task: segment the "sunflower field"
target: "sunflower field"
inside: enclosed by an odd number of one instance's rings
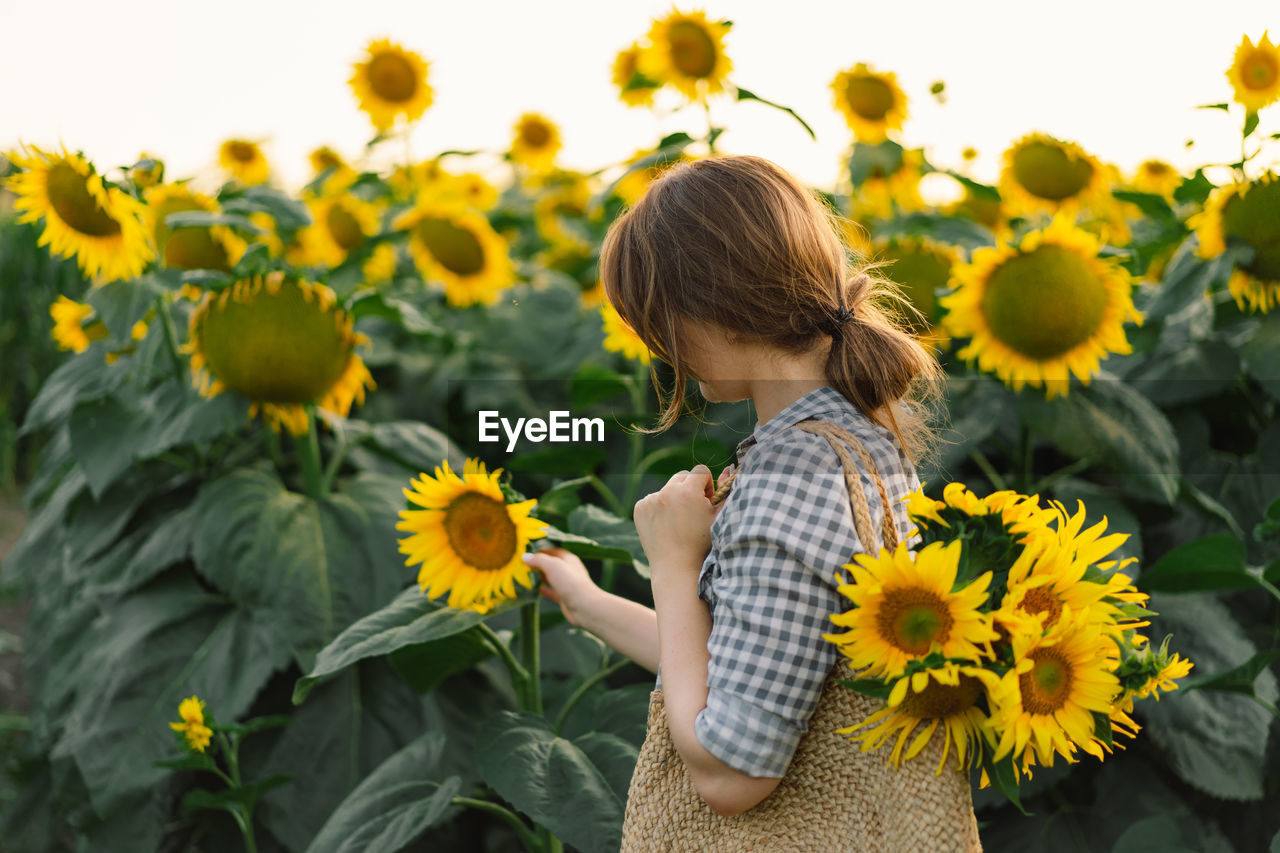
[[[514,117],[500,174],[477,169],[476,151],[445,149],[423,160],[394,153],[434,103],[432,65],[409,45],[387,37],[358,46],[348,85],[372,137],[358,154],[317,146],[306,186],[286,189],[254,139],[221,139],[216,187],[170,173],[142,139],[134,163],[98,163],[91,152],[27,139],[0,154],[0,482],[19,487],[27,524],[0,567],[0,596],[28,608],[21,637],[0,630],[0,653],[20,650],[25,695],[0,706],[0,851],[617,851],[628,788],[644,733],[653,676],[564,618],[521,555],[551,542],[582,557],[601,588],[651,606],[648,566],[630,513],[636,500],[699,462],[719,471],[756,420],[743,405],[687,402],[696,413],[660,435],[648,433],[672,376],[604,300],[597,263],[607,227],[666,170],[722,153],[723,128],[710,122],[637,143],[629,159],[583,171],[562,163],[560,127],[539,112]],[[997,183],[974,180],[966,164],[933,163],[902,132],[911,103],[945,91],[905,92],[892,71],[855,61],[832,67],[829,105],[847,120],[849,146],[842,170],[816,192],[839,214],[849,252],[895,282],[914,310],[894,309],[946,368],[938,444],[911,504],[934,560],[979,560],[988,515],[1006,552],[1019,525],[1039,525],[1070,546],[1003,582],[1023,612],[1051,614],[1094,606],[1054,580],[1077,570],[1109,599],[1111,627],[1144,632],[1114,661],[1059,624],[999,672],[957,669],[977,686],[941,711],[905,679],[866,747],[896,740],[895,759],[920,718],[992,762],[972,767],[978,825],[986,851],[1280,851],[1280,343],[1280,51],[1264,32],[1222,47],[1222,102],[1202,106],[1240,132],[1240,159],[1185,172],[1154,158],[1125,173],[1074,142],[1032,128],[1008,144]],[[810,135],[811,126],[763,81],[735,79],[730,22],[675,8],[619,50],[612,72],[618,98],[636,110],[750,101]],[[481,440],[483,412],[534,420],[558,411],[601,423],[601,441]],[[931,203],[923,181],[948,182],[953,200]],[[997,638],[986,621],[973,646]]]

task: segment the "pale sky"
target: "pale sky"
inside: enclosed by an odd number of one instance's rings
[[[542,112],[562,127],[564,166],[592,170],[621,160],[674,129],[703,134],[707,118],[695,107],[661,118],[619,102],[609,76],[615,52],[647,33],[651,19],[672,7],[656,0],[494,0],[490,2],[230,0],[204,4],[185,0],[67,0],[53,5],[5,0],[0,7],[0,149],[22,142],[82,149],[101,169],[131,163],[144,149],[166,160],[169,179],[211,173],[219,143],[230,135],[260,139],[280,178],[293,188],[308,178],[307,152],[325,143],[354,158],[373,134],[346,81],[370,38],[388,36],[425,57],[435,100],[410,138],[416,159],[450,148],[506,149],[514,120],[526,110]],[[699,6],[711,17],[735,21],[726,39],[733,83],[795,108],[817,131],[816,143],[787,115],[752,102],[713,101],[713,118],[727,128],[720,149],[770,157],[813,185],[831,188],[851,136],[829,90],[834,75],[860,61],[896,73],[911,102],[902,142],[921,147],[939,167],[960,167],[960,150],[972,144],[981,154],[970,172],[982,180],[997,177],[1000,154],[1012,141],[1035,129],[1069,139],[1127,171],[1147,157],[1161,157],[1182,168],[1239,156],[1238,116],[1194,109],[1199,104],[1231,100],[1225,72],[1244,33],[1255,40],[1269,27],[1280,37],[1280,5],[1273,0],[1025,2],[815,2],[811,0],[712,0]],[[1280,132],[1279,105],[1263,113],[1262,132]],[[936,104],[927,89],[939,78],[947,85],[947,104]]]

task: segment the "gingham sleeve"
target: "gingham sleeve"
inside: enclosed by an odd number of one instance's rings
[[[797,429],[787,435],[753,449],[713,527],[714,559],[708,579],[715,602],[709,642],[708,702],[695,721],[695,734],[705,749],[733,768],[755,777],[782,777],[818,701],[823,683],[840,654],[821,634],[834,630],[829,615],[844,610],[833,573],[860,549],[838,460],[824,439]]]

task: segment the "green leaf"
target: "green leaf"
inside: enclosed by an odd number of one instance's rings
[[[1176,222],[1177,218],[1168,201],[1164,196],[1153,193],[1122,190],[1114,190],[1112,196],[1119,201],[1126,202],[1136,205],[1146,216],[1159,221],[1170,222]]]
[[[1229,111],[1230,106],[1229,103],[1223,102],[1207,104],[1197,106],[1196,109],[1219,110],[1225,112]]]
[[[311,223],[311,217],[305,205],[278,189],[265,185],[256,185],[240,188],[233,198],[219,198],[223,212],[239,212],[247,215],[257,212],[264,212],[272,216],[278,229],[284,231],[294,231]]]
[[[1123,382],[1104,374],[1096,377],[1090,385],[1072,388],[1066,396],[1049,401],[1033,390],[1018,396],[1018,410],[1027,424],[1038,434],[1072,457],[1090,460],[1105,470],[1127,476],[1136,487],[1166,504],[1172,504],[1178,493],[1179,453],[1176,435],[1165,415],[1138,392]]]
[[[308,853],[361,853],[374,850],[394,853],[404,848],[429,828],[452,818],[460,808],[451,805],[451,798],[461,792],[461,780],[457,775],[440,779],[439,768],[445,747],[445,735],[433,731],[425,734],[385,760],[348,795],[328,819],[306,849]]]
[[[580,366],[575,372],[571,381],[571,404],[574,410],[583,410],[599,402],[629,394],[629,378],[609,368],[588,362]]]
[[[1185,840],[1175,821],[1168,815],[1156,815],[1139,820],[1123,832],[1112,848],[1111,853],[1146,853],[1158,849],[1162,853],[1195,853],[1183,843]]]
[[[987,766],[989,779],[993,787],[1002,794],[1024,815],[1030,815],[1020,802],[1018,774],[1014,764],[1013,754],[1011,753],[998,761],[990,761]]]
[[[854,187],[859,187],[872,176],[893,174],[901,167],[903,160],[903,147],[890,139],[877,144],[855,143],[848,162],[849,173]]]
[[[1196,342],[1167,353],[1158,353],[1141,361],[1125,378],[1126,382],[1142,393],[1152,402],[1161,407],[1170,407],[1205,399],[1228,389],[1235,383],[1240,372],[1240,362],[1235,350],[1228,344],[1213,340]]]
[[[1280,313],[1272,312],[1259,321],[1252,334],[1241,350],[1241,355],[1245,372],[1257,381],[1273,399],[1280,400]]]
[[[1253,134],[1259,124],[1259,116],[1257,112],[1251,110],[1247,113],[1241,136],[1246,139]]]
[[[431,472],[446,459],[453,463],[463,458],[463,454],[444,433],[426,424],[415,421],[394,421],[372,424],[366,431],[364,422],[351,420],[346,422],[347,427],[355,431],[358,439],[377,454],[405,471],[418,474]],[[456,469],[461,471],[461,466],[457,464]]]
[[[130,441],[139,431],[141,424],[136,412],[127,409],[112,397],[95,399],[76,407],[69,421],[69,433],[71,448],[95,498],[100,499],[108,487],[131,466],[134,460]]]
[[[808,133],[810,137],[816,141],[816,134],[810,125],[793,109],[763,98],[748,90],[738,87],[736,89],[736,97],[739,102],[746,100],[754,100],[782,111],[792,116],[804,129]]]
[[[611,559],[629,559],[643,578],[649,579],[649,567],[634,522],[619,517],[596,505],[584,504],[571,512],[568,519],[570,532],[590,539],[609,549],[623,552],[626,556],[612,555]],[[573,550],[570,543],[565,543],[566,549]]]
[[[543,716],[500,710],[481,723],[476,742],[476,762],[483,781],[520,810],[566,843],[587,853],[616,851],[620,844],[625,794],[619,795],[617,769],[622,741],[602,735],[581,737],[572,741],[556,736]],[[592,756],[610,766],[615,776],[612,784]]]
[[[469,669],[494,654],[493,650],[475,630],[468,630],[428,642],[401,647],[390,653],[389,661],[398,674],[419,693],[429,693],[451,675]]]
[[[1280,659],[1280,649],[1257,653],[1242,665],[1225,671],[1201,676],[1183,681],[1180,685],[1181,690],[1212,690],[1236,693],[1255,697],[1255,684],[1260,674],[1267,670],[1273,662]]]
[[[207,228],[215,226],[223,226],[251,236],[257,236],[263,229],[252,222],[247,216],[230,213],[218,213],[203,211],[183,211],[168,214],[165,218],[165,224],[172,230],[187,228]]]
[[[95,812],[106,817],[130,795],[150,786],[165,775],[153,762],[172,756],[174,744],[168,723],[177,719],[178,703],[194,693],[204,700],[212,716],[233,719],[245,712],[269,676],[288,661],[287,648],[280,642],[271,617],[228,606],[224,598],[205,592],[191,578],[168,578],[112,603],[69,650],[54,677],[68,686],[73,700],[52,755],[56,758],[72,758],[85,781]]]
[[[256,780],[238,787],[224,789],[216,792],[200,789],[191,790],[183,798],[181,805],[184,812],[199,810],[231,810],[242,805],[252,806],[266,791],[288,784],[294,778],[286,774],[277,774],[260,780]]]
[[[45,379],[27,413],[18,435],[24,435],[41,428],[66,420],[79,403],[99,399],[112,393],[126,375],[126,365],[120,360],[114,365],[106,365],[100,353],[91,350],[67,360]]]
[[[606,457],[604,451],[598,448],[575,445],[563,447],[553,447],[514,455],[507,460],[505,467],[509,470],[542,474],[565,475],[583,474],[592,472],[604,462]]]
[[[1226,277],[1231,271],[1235,254],[1226,252],[1210,260],[1200,260],[1192,254],[1190,242],[1184,242],[1177,256],[1170,264],[1160,282],[1153,285],[1144,285],[1142,293],[1153,293],[1151,301],[1141,309],[1146,322],[1161,320],[1179,313],[1194,302],[1202,299],[1215,282]]]
[[[891,686],[878,679],[836,679],[836,681],[851,690],[860,694],[883,700],[887,700],[891,692]]]
[[[1143,571],[1137,581],[1138,587],[1146,591],[1181,592],[1245,588],[1255,586],[1257,581],[1246,571],[1244,543],[1235,536],[1223,533],[1192,541],[1173,549]]]
[[[305,700],[316,681],[365,658],[386,655],[403,648],[442,639],[469,630],[494,615],[525,603],[518,599],[509,600],[497,606],[487,614],[451,607],[428,597],[414,585],[401,592],[390,604],[352,624],[320,651],[310,672],[294,686],[294,703],[298,704]]]
[[[1246,696],[1210,690],[1177,691],[1161,696],[1159,701],[1140,701],[1135,708],[1144,726],[1138,737],[1148,737],[1182,781],[1214,797],[1231,800],[1257,800],[1263,796],[1268,733],[1275,718]],[[1173,635],[1173,648],[1193,661],[1198,671],[1221,672],[1245,665],[1259,651],[1225,605],[1207,596],[1175,596],[1154,594],[1149,607],[1160,615],[1152,618],[1150,636]],[[1263,670],[1255,682],[1256,695],[1273,705],[1280,694],[1274,674]]]

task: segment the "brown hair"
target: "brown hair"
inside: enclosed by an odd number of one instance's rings
[[[876,423],[894,432],[910,457],[927,452],[934,436],[923,405],[908,407],[893,404],[910,397],[921,401],[937,393],[941,369],[936,361],[895,318],[903,312],[888,308],[885,301],[897,301],[912,310],[894,284],[876,275],[874,265],[855,263],[843,237],[842,217],[778,165],[754,155],[720,155],[675,165],[652,182],[640,200],[612,223],[601,248],[600,274],[608,299],[649,348],[674,369],[674,387],[665,402],[659,387],[661,415],[655,432],[669,428],[677,419],[690,375],[681,320],[686,318],[724,328],[734,340],[763,343],[793,355],[810,351],[829,335],[833,341],[824,372],[829,383]],[[842,307],[853,314],[849,322],[840,322]]]

